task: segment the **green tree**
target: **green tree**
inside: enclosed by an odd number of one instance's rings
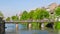
[[[47,10],[43,9],[42,8],[40,14],[42,18],[42,19],[47,18],[49,18],[49,12]]]
[[[39,19],[40,19],[40,10],[42,9],[38,8],[37,8],[34,13],[33,15],[33,19],[36,19],[34,20]],[[39,18],[38,19],[38,17],[39,17]]]
[[[0,16],[4,17],[3,13],[0,11]]]
[[[31,10],[28,15],[29,17],[29,19],[33,19],[34,15],[34,10]]]
[[[37,8],[34,13],[34,17],[32,18],[36,19],[41,20],[39,19],[49,18],[49,12],[44,9]]]
[[[22,16],[21,14],[20,20],[27,20],[28,18],[28,12],[27,11],[23,11]]]
[[[18,16],[13,16],[11,17],[13,21],[15,21],[19,20]]]
[[[55,14],[57,18],[57,22],[59,20],[60,14],[60,7],[56,7],[55,10]]]
[[[59,6],[55,8],[55,15],[57,19],[57,23],[55,24],[55,28],[60,29],[60,24],[59,20],[60,14],[60,6]]]
[[[10,17],[8,17],[7,16],[6,21],[10,21]]]
[[[55,10],[55,14],[56,16],[60,16],[60,7],[57,7]]]

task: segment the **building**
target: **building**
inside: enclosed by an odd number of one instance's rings
[[[19,18],[19,20],[22,14],[22,12],[18,15]]]
[[[46,7],[47,12],[48,10],[49,12],[52,17],[53,20],[54,18],[54,17],[53,17],[55,13],[54,12],[54,11],[56,7],[60,7],[60,5],[55,3],[53,3],[49,5],[47,9]],[[59,19],[57,18],[54,19],[56,20],[55,21],[59,20],[60,22],[60,17]]]
[[[54,13],[54,9],[58,6],[56,3],[53,3],[49,5],[47,9],[52,15]]]

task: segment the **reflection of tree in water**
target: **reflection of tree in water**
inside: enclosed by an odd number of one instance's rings
[[[33,34],[37,34],[35,31]]]
[[[50,28],[46,28],[46,30],[47,30],[49,34],[58,34],[58,31]]]
[[[14,30],[10,30],[12,31],[7,31],[4,33],[9,34],[16,34],[16,31]]]
[[[60,30],[55,31],[58,33],[56,34],[60,34]]]

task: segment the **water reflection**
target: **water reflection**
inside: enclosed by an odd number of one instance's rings
[[[60,30],[58,30],[58,34],[60,34]]]
[[[45,28],[43,30],[37,29],[30,29],[32,28],[27,29],[26,26],[25,26],[21,24],[19,24],[19,29],[17,30],[15,29],[16,27],[15,28],[16,24],[6,24],[4,25],[8,28],[5,29],[6,34],[60,34],[60,30],[58,31],[57,31],[53,29]]]

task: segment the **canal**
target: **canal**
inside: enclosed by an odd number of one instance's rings
[[[43,30],[41,29],[30,29],[32,28],[28,29],[27,28],[27,27],[21,24],[17,25],[19,26],[19,29],[17,31],[15,25],[17,24],[5,24],[5,27],[7,27],[5,30],[5,34],[56,34],[60,34],[59,31],[60,33],[60,30],[58,30],[58,31],[54,29],[44,28]],[[36,26],[36,28],[37,28],[37,27]]]

